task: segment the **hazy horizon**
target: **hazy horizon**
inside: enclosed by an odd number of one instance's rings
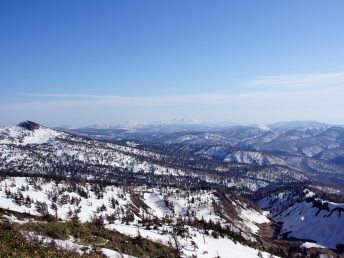
[[[300,120],[276,121],[269,123],[238,123],[234,121],[204,121],[196,120],[192,118],[188,117],[180,117],[182,118],[177,118],[166,120],[130,120],[119,122],[95,123],[89,122],[91,123],[75,125],[69,124],[48,124],[43,122],[27,119],[22,120],[11,123],[6,124],[0,123],[0,126],[11,126],[20,124],[22,122],[29,121],[40,124],[40,125],[49,127],[54,128],[78,128],[98,126],[118,126],[133,123],[152,124],[150,125],[159,124],[166,125],[166,126],[175,124],[183,125],[182,120],[187,119],[195,120],[195,123],[183,123],[186,125],[223,127],[242,126],[260,126],[258,125],[274,126],[278,124],[307,123],[317,123],[332,126],[343,126],[344,124],[340,124],[328,123],[322,121],[308,120]]]

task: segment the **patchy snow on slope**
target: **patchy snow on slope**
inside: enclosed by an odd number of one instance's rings
[[[90,245],[86,246],[74,243],[74,238],[72,237],[71,236],[70,240],[65,240],[55,239],[45,236],[35,233],[37,232],[25,231],[21,231],[21,234],[29,241],[33,241],[37,242],[37,241],[41,244],[48,246],[53,244],[57,249],[61,249],[69,251],[77,252],[82,255],[82,254],[89,253],[92,251],[93,247]],[[106,248],[99,248],[99,249],[103,254],[109,258],[134,258],[136,257],[128,255]]]
[[[268,223],[271,221],[263,214],[259,213],[259,212],[252,209],[241,209],[241,215],[240,217],[244,219],[245,223],[245,225],[249,227],[253,233],[258,233],[259,229],[260,228],[256,225],[259,224]]]
[[[312,157],[322,152],[323,150],[323,148],[319,146],[308,146],[303,148],[302,147],[302,152],[308,157]]]
[[[257,257],[259,250],[237,243],[226,237],[224,238],[215,238],[201,233],[195,228],[188,227],[190,233],[188,237],[177,237],[179,243],[184,254],[182,257],[191,257],[195,255],[200,258],[206,258],[219,256],[222,258],[232,258],[243,257],[248,258],[253,257]],[[139,232],[142,237],[149,239],[153,241],[167,245],[174,244],[173,237],[169,234],[162,234],[155,230],[147,230],[136,225],[127,225],[111,224],[105,227],[112,230],[116,230],[123,234],[125,234],[133,237],[137,236]],[[262,257],[272,257],[267,253],[261,251]]]
[[[267,159],[264,155],[259,152],[251,151],[234,151],[230,153],[229,153],[224,160],[226,162],[235,162],[249,164],[256,164],[261,165],[268,164],[268,160]]]
[[[6,179],[0,182],[0,207],[6,209],[34,215],[41,215],[37,210],[37,202],[46,202],[49,213],[55,215],[55,210],[51,209],[53,204],[52,197],[57,195],[57,213],[58,217],[64,220],[69,219],[68,212],[76,210],[80,208],[78,215],[81,222],[89,221],[95,214],[104,215],[116,212],[122,207],[123,207],[131,200],[128,194],[123,193],[123,190],[117,187],[107,187],[104,192],[102,198],[98,198],[95,192],[91,191],[89,184],[84,188],[88,193],[88,198],[82,197],[76,193],[61,192],[61,189],[66,186],[62,184],[55,184],[55,182],[50,182],[44,183],[44,179],[38,179],[41,184],[40,188],[35,188],[34,185],[28,185],[28,178],[22,177],[16,177],[14,178]],[[23,197],[23,198],[30,197],[32,204],[24,205],[15,202],[12,198],[8,198],[5,192],[7,191],[14,195],[19,193],[19,190]],[[71,199],[73,197],[80,200],[79,205],[64,203],[61,198]],[[109,200],[115,197],[118,203],[118,207],[113,208]],[[104,205],[107,210],[101,212],[97,212],[97,209]],[[24,186],[25,189],[20,190]]]
[[[306,242],[301,245],[301,246],[305,248],[325,248],[327,247],[311,242]]]
[[[180,218],[186,218],[191,215],[200,220],[211,221],[224,226],[228,225],[226,220],[214,211],[214,205],[219,201],[212,190],[189,191],[172,188],[164,188],[160,189],[143,187],[138,187],[127,189],[123,187],[105,186],[100,190],[99,186],[88,183],[75,185],[68,183],[40,178],[18,177],[6,177],[0,179],[0,207],[6,209],[34,215],[44,215],[39,209],[39,203],[46,205],[47,212],[63,220],[69,220],[73,214],[77,214],[81,222],[89,221],[95,216],[103,216],[106,227],[134,237],[140,232],[141,236],[166,245],[173,243],[171,236],[172,226],[167,224],[159,226],[156,230],[147,230],[146,225],[140,225],[140,216],[147,205],[150,209],[146,212],[146,216],[156,216],[162,218],[167,215],[173,220]],[[214,257],[218,254],[222,257],[236,257],[240,252],[247,257],[255,257],[259,251],[239,243],[234,243],[230,238],[216,238],[189,226],[185,226],[188,230],[187,236],[178,237],[186,257],[191,257],[194,253],[198,257]],[[266,222],[266,218],[261,214],[247,207],[238,214],[244,221],[235,225],[248,234],[258,232],[257,224]],[[139,207],[139,212],[135,214],[132,222],[127,225],[123,219],[129,208],[134,206]],[[107,215],[115,215],[114,219],[110,222]],[[10,221],[17,222],[16,218],[8,217]],[[69,241],[60,244],[70,245]],[[109,254],[111,250],[104,250]],[[26,202],[28,197],[30,201]]]
[[[155,215],[159,217],[163,217],[166,215],[172,214],[171,213],[171,212],[167,207],[164,200],[163,196],[155,189],[151,192],[148,192],[144,193],[144,199],[146,204],[154,211]]]
[[[168,234],[163,234],[159,232],[156,230],[148,230],[136,224],[131,224],[127,225],[123,224],[109,224],[105,226],[106,228],[111,230],[115,230],[121,233],[132,237],[136,237],[139,234],[144,238],[151,240],[155,242],[165,244],[163,245],[168,245],[171,240],[171,236]]]
[[[35,221],[32,219],[22,218],[24,219],[19,219],[13,215],[9,216],[10,215],[2,215],[2,218],[10,222],[18,224],[22,224],[31,223]]]
[[[285,234],[289,237],[294,237],[300,239],[307,239],[315,241],[317,244],[335,249],[337,244],[344,244],[344,204],[327,203],[319,200],[316,202],[309,202],[305,201],[295,204],[273,218],[275,221],[283,223],[282,226],[281,234]]]

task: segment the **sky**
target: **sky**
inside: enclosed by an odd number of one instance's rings
[[[31,120],[50,126],[68,125],[79,126],[101,123],[117,123],[131,120],[148,121],[167,120],[184,117],[191,117],[199,121],[210,122],[225,121],[246,124],[298,120],[313,120],[344,125],[342,113],[344,109],[344,0],[290,0],[286,1],[266,0],[244,0],[240,1],[220,0],[122,0],[118,1],[62,0],[57,1],[35,0],[1,0],[0,8],[0,125],[17,123],[23,120]]]

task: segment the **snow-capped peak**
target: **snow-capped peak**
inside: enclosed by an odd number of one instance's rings
[[[20,123],[16,126],[11,126],[5,127],[0,129],[0,133],[1,137],[0,140],[0,144],[12,144],[21,145],[36,144],[40,144],[47,143],[51,141],[56,137],[61,135],[64,133],[57,131],[53,130],[40,125],[34,122],[26,120]]]

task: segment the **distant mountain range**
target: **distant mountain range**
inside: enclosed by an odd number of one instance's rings
[[[281,128],[292,129],[306,127],[326,127],[331,125],[325,123],[314,121],[291,121],[289,122],[280,122],[268,125],[270,126],[268,127],[275,128]]]
[[[68,125],[56,127],[58,129],[115,129],[139,132],[147,131],[148,132],[156,131],[169,132],[173,132],[189,130],[198,131],[196,130],[212,131],[221,128],[233,127],[240,126],[244,126],[237,123],[229,122],[202,122],[192,118],[185,117],[185,118],[162,121],[142,122],[144,121],[129,121],[122,123],[115,123],[95,124],[87,126],[76,128],[78,127],[66,126]],[[331,125],[325,123],[313,121],[292,121],[288,122],[280,122],[272,124],[253,124],[248,126],[257,127],[263,130],[267,130],[279,128],[284,129],[293,129],[305,127],[327,127]]]
[[[332,126],[327,124],[311,121],[280,123],[269,125],[256,125],[221,127],[201,126],[197,125],[191,128],[167,125],[155,125],[147,124],[134,130],[122,127],[118,127],[110,129],[84,128],[67,131],[74,134],[121,144],[133,144],[139,148],[147,148],[154,151],[163,151],[177,155],[181,153],[191,155],[206,156],[216,160],[232,163],[266,166],[276,165],[285,166],[293,170],[301,171],[314,180],[332,183],[339,185],[344,185],[344,126]]]

